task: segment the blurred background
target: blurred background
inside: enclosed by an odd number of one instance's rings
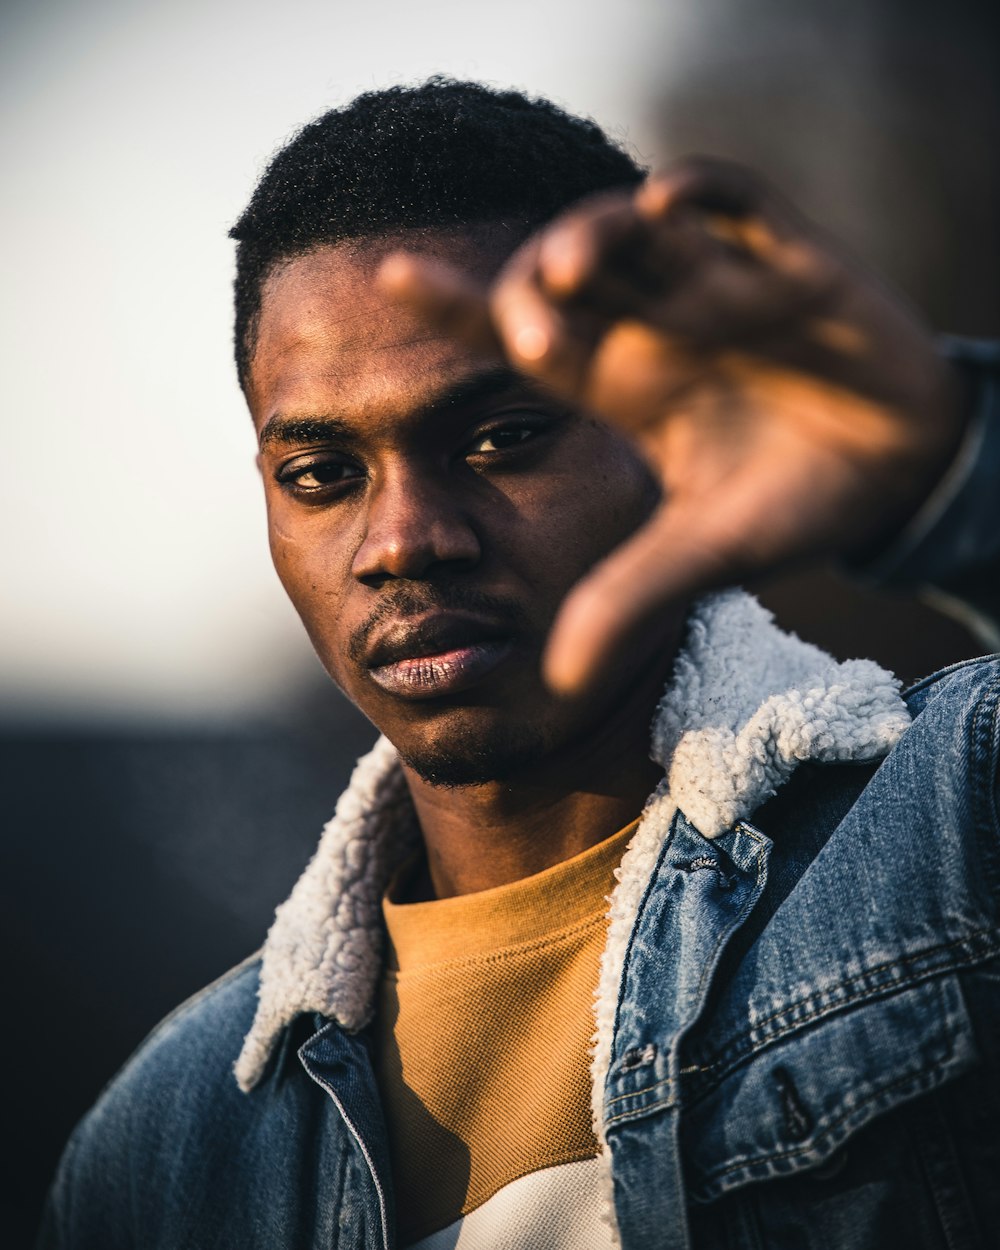
[[[375,735],[324,678],[269,566],[251,430],[231,365],[232,246],[225,236],[268,158],[302,122],[364,90],[441,72],[539,92],[596,119],[653,165],[699,150],[754,164],[907,294],[939,331],[1000,335],[1000,46],[993,4],[948,0],[506,0],[506,4],[240,0],[5,0],[0,10],[3,422],[2,560],[0,925],[7,954],[5,1136],[17,1149],[4,1174],[0,1223],[4,1245],[28,1245],[44,1189],[67,1132],[128,1053],[166,1010],[254,948],[308,856],[354,761]],[[909,678],[983,649],[958,626],[915,603],[859,590],[826,573],[809,573],[764,588],[780,622],[843,656],[870,654]]]

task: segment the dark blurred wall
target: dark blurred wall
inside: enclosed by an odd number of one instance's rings
[[[13,1249],[31,1244],[41,1200],[62,1146],[74,1124],[146,1033],[173,1007],[259,947],[274,915],[310,856],[355,760],[375,739],[372,727],[327,684],[290,716],[272,723],[205,730],[195,724],[164,727],[135,725],[32,728],[0,725],[0,792],[3,796],[3,836],[0,840],[0,935],[5,953],[4,1072],[0,1112],[7,1148],[0,1186],[0,1246]]]
[[[676,154],[702,151],[730,157],[756,167],[914,301],[938,330],[996,336],[1000,329],[1000,5],[977,0],[698,0],[697,18],[684,63],[661,84],[654,115],[664,150]]]

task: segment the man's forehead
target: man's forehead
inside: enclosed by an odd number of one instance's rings
[[[351,240],[316,247],[305,253],[278,261],[262,285],[259,332],[297,335],[317,321],[348,350],[366,343],[373,325],[381,324],[388,332],[423,328],[410,313],[384,295],[377,282],[378,268],[387,255],[400,249],[437,258],[488,282],[516,244],[516,236],[496,225],[398,232],[375,238]]]
[[[388,252],[406,244],[406,236],[326,246],[279,263],[264,286],[251,373],[255,418],[262,419],[277,408],[314,406],[324,392],[337,391],[343,399],[365,407],[404,385],[417,404],[427,402],[481,366],[466,348],[427,326],[418,316],[392,302],[380,289],[376,280],[379,263]],[[468,238],[442,238],[429,244],[451,262],[488,273],[496,268],[496,258],[484,256]]]
[[[386,335],[386,347],[393,337],[403,344],[420,338],[421,325],[407,310],[393,304],[379,289],[376,279],[379,264],[388,249],[347,244],[319,247],[305,254],[279,261],[263,285],[256,346],[267,351],[288,351],[299,345],[326,343],[349,355],[371,344],[373,333]]]

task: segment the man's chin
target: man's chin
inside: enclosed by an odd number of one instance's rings
[[[426,783],[444,788],[456,788],[508,781],[537,764],[546,747],[543,735],[526,727],[519,727],[512,730],[496,731],[479,739],[465,733],[446,742],[424,743],[411,747],[397,745],[402,761]]]

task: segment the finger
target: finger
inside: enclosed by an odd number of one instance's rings
[[[667,503],[637,534],[608,556],[569,593],[556,618],[542,663],[545,681],[560,694],[575,694],[591,684],[627,639],[670,609],[704,591],[742,578],[745,570],[738,544],[734,545],[729,534],[715,530],[702,502],[686,504]]]
[[[740,341],[799,316],[830,293],[837,266],[802,226],[771,212],[767,191],[752,175],[738,167],[715,162],[700,162],[650,182],[633,195],[598,196],[567,213],[544,231],[537,246],[536,287],[563,309],[587,309],[608,319],[635,318],[708,346]]]
[[[767,264],[748,264],[719,250],[656,306],[653,323],[666,334],[677,335],[707,347],[750,345],[755,340],[801,318],[822,316],[836,298],[840,276],[838,268],[826,258],[804,246],[775,250]]]
[[[488,286],[477,282],[466,272],[439,260],[399,251],[390,253],[381,263],[376,278],[378,285],[390,296],[442,331],[488,354],[503,354],[490,314]]]
[[[564,309],[555,305],[540,289],[537,280],[537,240],[522,248],[503,271],[490,297],[490,310],[495,330],[508,357],[515,366],[569,397],[576,397],[583,385],[594,347],[607,327],[607,322],[592,311],[583,309]]]
[[[663,435],[675,415],[683,416],[690,401],[690,390],[704,380],[706,365],[703,355],[672,336],[667,336],[638,319],[624,319],[617,322],[604,336],[592,356],[580,400],[588,410],[637,437],[647,427]]]
[[[643,272],[644,267],[628,263],[648,250],[651,240],[650,225],[639,216],[632,196],[620,193],[591,198],[563,215],[541,233],[537,250],[537,284],[545,294],[557,300],[572,299],[589,290],[594,281],[611,270],[620,274],[626,267]]]
[[[692,157],[648,178],[635,194],[636,212],[651,222],[667,220],[685,211],[697,211],[712,232],[762,259],[769,259],[776,245],[805,240],[829,242],[823,230],[756,173],[736,163],[708,157]]]
[[[774,198],[774,193],[758,176],[739,164],[709,157],[689,157],[666,170],[649,177],[635,194],[637,212],[651,221],[663,220],[684,205],[735,217],[762,212]]]
[[[667,221],[684,212],[697,211],[704,229],[720,241],[729,244],[736,250],[789,272],[814,258],[816,246],[801,248],[802,243],[817,243],[823,233],[757,174],[736,163],[705,157],[693,157],[681,162],[672,168],[648,178],[635,194],[636,213],[651,223]]]

